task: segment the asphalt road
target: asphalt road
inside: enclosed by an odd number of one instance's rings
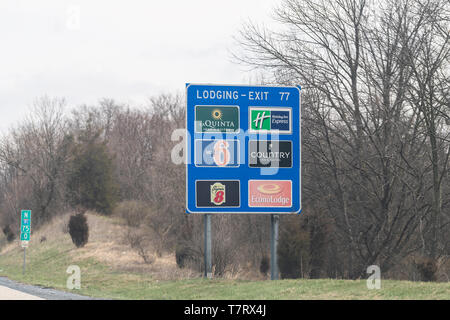
[[[60,291],[49,288],[35,286],[22,284],[8,279],[4,277],[0,277],[0,300],[92,300],[93,298],[76,294]]]

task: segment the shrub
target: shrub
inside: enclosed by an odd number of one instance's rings
[[[152,264],[155,260],[153,256],[151,256],[148,250],[149,244],[149,240],[147,236],[147,232],[144,230],[140,230],[136,228],[128,228],[126,235],[126,239],[127,243],[131,246],[131,248],[135,250],[138,255],[143,259],[144,263],[148,264]]]
[[[70,203],[74,206],[81,206],[87,209],[91,209],[104,214],[111,214],[117,200],[118,194],[117,186],[114,175],[114,170],[113,159],[109,154],[105,143],[97,142],[92,138],[91,140],[83,141],[74,148],[74,155],[70,163],[70,171],[67,183],[67,196]]]
[[[14,233],[11,229],[10,225],[6,225],[2,230],[8,242],[12,242],[15,238],[15,234]]]
[[[236,241],[237,238],[233,237],[236,229],[232,222],[233,217],[228,215],[215,217],[214,222],[212,225],[212,264],[214,272],[214,276],[223,276],[232,267],[236,265],[237,252],[236,248],[240,245]]]
[[[202,243],[201,239],[202,235],[201,229],[196,229],[200,226],[193,223],[194,221],[186,216],[185,221],[181,227],[181,230],[176,241],[175,250],[176,262],[179,268],[185,268],[189,267],[202,272],[203,264]]]
[[[268,256],[267,255],[263,255],[260,262],[260,272],[264,275],[266,275],[270,269],[270,260]]]
[[[195,260],[196,257],[195,252],[187,243],[183,242],[184,243],[178,243],[176,246],[175,254],[176,258],[176,262],[179,268],[185,268],[191,261]]]
[[[417,269],[420,274],[422,282],[423,281],[436,281],[436,275],[438,268],[436,259],[435,259],[428,257],[423,257],[415,261],[415,265]]]
[[[309,264],[309,233],[306,227],[303,223],[303,220],[296,217],[286,217],[286,223],[283,223],[284,228],[280,229],[280,236],[278,246],[278,261],[280,273],[282,279],[291,278],[301,278],[305,273],[306,266]]]
[[[150,211],[148,204],[140,201],[130,200],[128,201],[124,201],[120,203],[114,210],[114,214],[119,216],[123,218],[126,222],[127,226],[132,227],[139,227],[148,215]]]
[[[78,248],[84,246],[88,241],[89,233],[89,229],[87,219],[83,213],[79,213],[71,216],[68,225],[69,233],[71,237],[73,242]]]

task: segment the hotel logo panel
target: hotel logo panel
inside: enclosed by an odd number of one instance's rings
[[[251,133],[268,133],[291,134],[292,132],[292,124],[291,115],[292,113],[290,108],[268,108],[250,107],[249,128]]]
[[[292,167],[292,141],[264,140],[250,140],[248,146],[248,156],[249,166],[257,168],[260,167],[273,167],[288,168]]]
[[[201,167],[235,167],[239,166],[239,152],[240,146],[238,140],[224,140],[220,139],[210,140],[207,139],[203,140],[197,139],[199,140],[195,140],[195,165]]]
[[[196,197],[197,207],[240,207],[240,180],[197,180],[196,183]]]
[[[239,106],[196,106],[195,111],[195,131],[201,133],[231,133],[239,131]]]
[[[292,207],[292,181],[288,180],[250,180],[249,183],[249,199],[248,199],[250,207]]]

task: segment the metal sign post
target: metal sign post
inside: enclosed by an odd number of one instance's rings
[[[26,266],[26,247],[23,247],[24,251],[23,260],[23,275],[25,274]]]
[[[212,267],[211,246],[211,215],[209,214],[205,214],[204,217],[204,225],[205,229],[204,234],[205,239],[204,250],[205,274],[205,278],[212,278]]]
[[[212,277],[211,256],[211,214],[272,214],[272,279],[278,279],[278,269],[276,256],[279,214],[301,214],[301,132],[300,87],[221,85],[199,84],[186,84],[187,99],[186,118],[186,213],[204,214],[205,242],[205,277]]]
[[[22,242],[21,240],[21,245],[24,250],[23,261],[23,275],[25,274],[26,268],[26,248],[28,247],[29,241],[23,240]]]
[[[278,280],[279,278],[278,260],[277,257],[278,257],[277,252],[278,243],[279,227],[279,216],[277,215],[273,215],[272,213],[271,218],[271,280]]]

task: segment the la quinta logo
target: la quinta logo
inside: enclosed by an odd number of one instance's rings
[[[195,106],[195,116],[196,132],[203,133],[201,132],[206,132],[210,133],[214,132],[219,133],[223,132],[226,133],[230,132],[231,133],[239,131],[239,106]]]
[[[221,110],[219,109],[214,109],[212,112],[212,117],[216,120],[222,120],[222,116],[223,114]]]

